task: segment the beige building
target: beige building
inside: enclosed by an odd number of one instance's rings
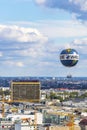
[[[73,128],[66,126],[51,126],[46,130],[80,130],[82,129],[78,126],[74,126]]]
[[[40,89],[41,85],[39,81],[37,80],[28,80],[26,81],[12,81],[11,84],[11,100],[14,101],[24,101],[35,102],[39,102],[40,100]]]

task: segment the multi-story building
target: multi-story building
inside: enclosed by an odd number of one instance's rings
[[[26,81],[12,81],[11,84],[11,100],[14,101],[24,101],[35,102],[39,102],[40,100],[40,89],[41,85],[39,81],[37,80],[28,80]]]

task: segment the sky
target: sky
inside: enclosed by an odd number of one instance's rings
[[[87,0],[0,0],[0,76],[43,76],[60,77],[64,77],[70,74],[74,77],[87,77]],[[76,66],[72,67],[66,67],[61,64],[60,59],[60,54],[62,50],[67,48],[71,48],[76,49],[79,55],[79,60]]]

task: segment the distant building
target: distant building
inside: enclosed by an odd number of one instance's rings
[[[37,80],[28,80],[26,81],[12,81],[11,84],[11,100],[14,101],[24,101],[35,102],[39,102],[40,100],[40,89],[41,85],[39,81]]]
[[[76,126],[71,127],[67,126],[59,126],[53,125],[55,126],[49,126],[47,130],[72,130],[70,129],[74,130],[72,129],[77,130],[81,130],[79,126],[78,125]]]
[[[12,122],[14,122],[18,120],[22,122],[20,123],[27,122],[28,122],[28,125],[34,125],[36,123],[38,125],[42,125],[43,121],[43,117],[42,113],[38,112],[31,112],[33,113],[23,114],[19,113],[21,114],[8,114],[6,117],[6,119],[11,119]],[[1,129],[0,128],[0,130],[1,130]]]

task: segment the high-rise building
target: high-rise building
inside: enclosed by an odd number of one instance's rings
[[[26,80],[28,81],[24,80],[26,81],[12,81],[11,84],[11,100],[14,101],[24,101],[35,102],[39,102],[40,100],[40,89],[41,85],[39,81],[37,80]]]

